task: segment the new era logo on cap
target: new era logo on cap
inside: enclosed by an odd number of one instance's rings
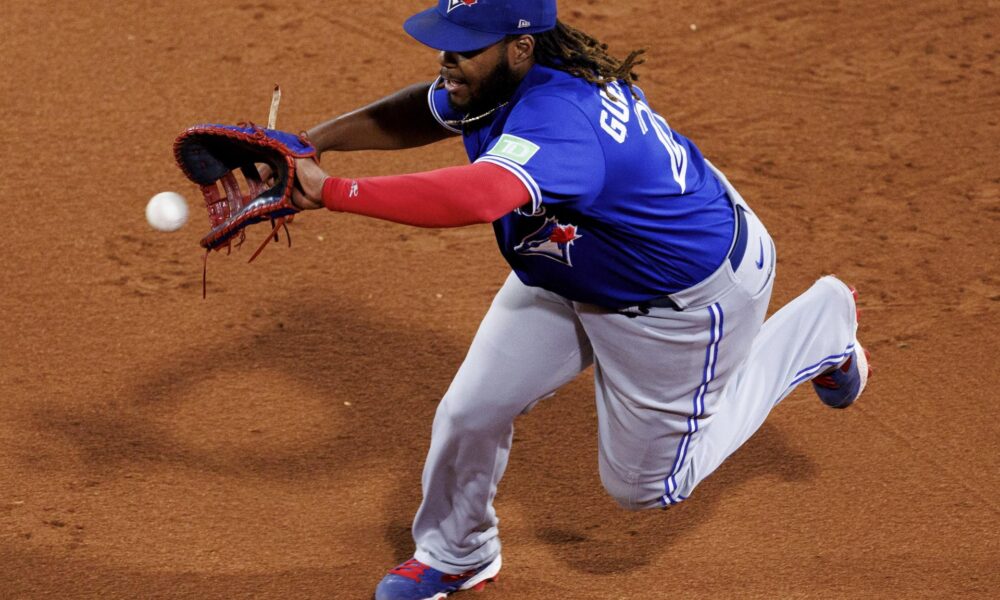
[[[477,4],[478,0],[450,0],[447,12],[449,13],[456,8],[460,6],[471,6]]]

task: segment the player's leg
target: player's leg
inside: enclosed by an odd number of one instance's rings
[[[706,306],[677,311],[660,309],[630,320],[581,305],[577,308],[595,352],[595,381],[599,418],[601,478],[607,489],[625,507],[636,509],[679,503],[758,429],[774,405],[797,385],[844,359],[853,347],[856,324],[853,294],[836,278],[824,278],[762,326],[773,283],[773,274],[765,269],[764,251],[759,260],[744,260],[733,277],[737,283]],[[752,214],[748,214],[750,247],[773,248],[766,230]]]
[[[702,407],[692,405],[691,411],[705,416],[690,419],[665,487],[664,501],[669,504],[686,498],[696,486],[757,431],[773,407],[797,386],[846,361],[848,357],[859,356],[847,373],[836,373],[817,390],[825,404],[841,407],[850,404],[863,388],[867,373],[863,352],[856,344],[857,315],[854,294],[835,277],[825,277],[770,318],[753,338],[748,352],[744,353],[748,336],[764,317],[773,282],[773,270],[761,281],[764,263],[775,264],[774,246],[762,223],[750,211],[747,215],[750,234],[748,248],[753,248],[752,239],[757,238],[761,256],[755,261],[744,260],[735,274],[740,283],[739,292],[720,300],[719,309],[732,317],[740,314],[741,331],[730,331],[733,320],[719,326],[718,355],[715,360],[721,370],[706,373],[706,383],[701,387]],[[710,165],[733,198],[742,204],[742,199],[722,173]],[[657,491],[650,488],[646,502]],[[747,295],[749,302],[741,302],[741,294]]]
[[[770,290],[768,283],[756,299],[736,290],[707,306],[677,312],[670,309],[655,309],[648,315],[631,319],[580,305],[580,316],[594,349],[595,387],[599,425],[599,463],[601,479],[608,491],[623,507],[634,510],[663,506],[679,502],[688,494],[687,478],[693,457],[701,453],[701,435],[724,410],[719,404],[720,392],[749,354],[753,340],[762,323]]]
[[[697,486],[758,429],[772,408],[797,385],[813,377],[852,349],[856,324],[853,296],[836,278],[823,278],[761,326],[770,292],[770,283],[755,297],[745,293],[732,293],[707,308],[671,314],[662,310],[628,322],[581,311],[581,317],[595,351],[595,379],[599,418],[601,478],[610,493],[626,508],[639,509],[674,504],[687,498]]]
[[[852,291],[836,277],[824,277],[768,319],[754,341],[748,358],[736,371],[718,396],[716,416],[700,431],[698,448],[692,454],[690,464],[680,485],[684,494],[690,493],[694,486],[712,472],[759,428],[772,408],[799,385],[844,360],[854,349],[857,324],[855,301]]]
[[[746,252],[734,273],[728,261],[709,279],[682,294],[683,312],[661,307],[632,318],[580,304],[577,309],[594,351],[595,389],[599,422],[599,458],[601,479],[610,494],[626,508],[639,509],[674,503],[685,490],[679,488],[692,457],[698,450],[701,432],[719,414],[719,393],[746,359],[765,316],[774,276],[774,246],[765,228],[752,212],[745,212]]]
[[[542,289],[525,286],[512,274],[495,298],[478,331],[464,361],[439,406],[433,424],[432,439],[422,478],[424,498],[413,525],[417,560],[446,573],[461,573],[493,560],[500,553],[496,517],[492,502],[506,465],[511,444],[514,419],[591,364],[591,349],[570,302]]]

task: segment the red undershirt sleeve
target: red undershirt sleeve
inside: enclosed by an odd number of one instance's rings
[[[518,177],[502,167],[488,163],[476,163],[467,166],[451,167],[427,172],[404,175],[350,179],[331,177],[324,182],[322,197],[324,205],[330,210],[357,214],[420,227],[454,227],[491,222],[532,200],[528,190]]]

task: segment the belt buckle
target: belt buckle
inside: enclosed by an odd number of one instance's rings
[[[620,309],[616,312],[630,318],[634,318],[638,316],[647,316],[652,308],[670,308],[676,311],[683,311],[668,295],[657,298]]]

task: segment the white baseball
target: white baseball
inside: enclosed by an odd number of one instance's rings
[[[145,213],[148,222],[156,231],[171,232],[179,230],[187,221],[189,212],[187,204],[183,196],[175,192],[162,192],[153,196],[147,205]]]

